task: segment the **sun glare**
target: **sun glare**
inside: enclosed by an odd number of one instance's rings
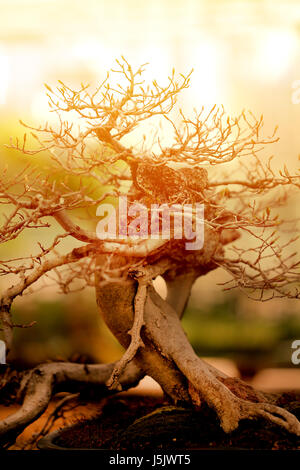
[[[9,80],[9,58],[4,49],[0,45],[0,105],[4,105],[5,104],[8,90]]]
[[[255,65],[260,79],[270,81],[274,81],[279,79],[283,76],[294,59],[298,42],[300,41],[292,30],[266,30],[259,39],[257,47],[258,52]]]

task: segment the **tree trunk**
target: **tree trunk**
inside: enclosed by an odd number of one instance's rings
[[[160,384],[163,390],[174,403],[183,402],[190,405],[199,405],[203,400],[216,411],[222,427],[226,432],[230,432],[237,428],[241,419],[263,417],[300,436],[300,424],[296,417],[287,411],[272,404],[272,397],[257,391],[241,381],[229,378],[198,357],[193,350],[180,323],[181,305],[178,312],[169,304],[160,297],[150,283],[147,288],[147,294],[143,314],[143,326],[141,330],[141,338],[144,345],[137,350],[135,359],[143,372],[150,376]],[[134,323],[135,309],[135,299],[138,289],[138,282],[125,276],[121,279],[106,281],[104,285],[100,274],[96,279],[96,298],[102,317],[109,328],[124,348],[128,348],[130,341],[130,331]],[[120,258],[117,262],[121,266],[124,262]],[[103,259],[99,258],[99,264]]]
[[[130,336],[128,333],[132,326],[134,317],[134,300],[137,290],[138,283],[135,280],[127,279],[121,282],[110,282],[102,286],[96,287],[96,294],[97,302],[101,315],[108,327],[124,348],[128,348],[130,341]],[[189,401],[188,386],[187,382],[184,376],[178,369],[168,354],[164,352],[163,348],[156,344],[146,323],[143,328],[141,335],[145,347],[139,349],[135,359],[143,371],[159,383],[164,391],[175,403],[179,401]]]

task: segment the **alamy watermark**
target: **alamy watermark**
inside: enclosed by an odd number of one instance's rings
[[[139,239],[183,239],[188,240],[185,244],[186,250],[199,250],[203,248],[204,240],[204,204],[175,204],[169,205],[165,203],[161,204],[152,204],[150,209],[146,206],[139,202],[129,203],[126,195],[118,198],[118,207],[108,203],[99,205],[97,209],[96,215],[103,218],[97,223],[96,233],[98,238],[102,240],[109,239],[115,240],[120,239],[138,240]]]
[[[299,365],[300,363],[300,340],[294,340],[291,346],[292,349],[294,350],[291,357],[291,362],[295,365]]]

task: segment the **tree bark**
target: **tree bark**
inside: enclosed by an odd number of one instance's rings
[[[190,406],[199,405],[203,400],[215,410],[220,420],[221,425],[225,432],[230,432],[237,428],[241,419],[263,417],[283,427],[293,433],[300,435],[300,423],[294,415],[272,404],[272,400],[270,396],[256,390],[240,381],[230,379],[198,357],[193,350],[181,326],[179,317],[187,300],[188,295],[180,302],[177,312],[157,294],[154,287],[149,284],[144,313],[144,325],[141,331],[141,337],[144,347],[140,347],[136,355],[136,360],[145,374],[149,375],[159,383],[164,391],[174,403],[183,402]],[[96,288],[97,303],[104,320],[112,332],[124,347],[128,348],[130,341],[128,333],[132,326],[134,319],[134,301],[138,284],[136,280],[127,279],[120,281],[107,283],[105,287]]]

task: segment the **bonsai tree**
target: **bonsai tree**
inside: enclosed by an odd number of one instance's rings
[[[277,297],[298,298],[299,263],[290,247],[296,241],[295,228],[289,225],[291,235],[289,240],[280,231],[284,223],[273,210],[287,202],[287,193],[300,188],[300,175],[290,175],[287,169],[275,172],[269,159],[266,164],[257,154],[266,144],[277,141],[275,134],[267,138],[260,137],[263,120],[243,111],[237,118],[226,117],[223,108],[201,109],[188,118],[176,104],[177,96],[189,85],[190,75],[175,77],[174,70],[164,87],[154,81],[148,85],[143,82],[144,65],[134,70],[123,57],[97,89],[82,85],[77,91],[60,82],[54,91],[47,85],[50,108],[58,117],[57,125],[47,125],[36,128],[24,124],[38,142],[38,148],[28,149],[26,141],[11,143],[11,147],[31,157],[45,151],[51,158],[52,166],[47,173],[29,168],[12,177],[5,170],[1,172],[1,202],[8,211],[0,232],[2,244],[30,230],[38,230],[53,225],[61,229],[49,247],[41,246],[36,254],[24,253],[25,257],[1,261],[1,274],[14,279],[11,286],[1,294],[1,321],[9,361],[14,329],[11,313],[12,301],[49,275],[54,276],[59,287],[65,293],[87,286],[94,286],[99,310],[109,328],[125,349],[123,357],[115,363],[94,365],[59,362],[43,364],[23,373],[8,366],[1,378],[1,394],[9,394],[22,404],[20,409],[0,422],[0,435],[7,440],[14,438],[43,412],[55,392],[73,390],[80,386],[99,387],[99,392],[118,391],[136,385],[145,374],[155,379],[172,402],[198,407],[203,401],[214,409],[225,432],[234,431],[242,419],[262,417],[300,436],[300,424],[294,415],[275,405],[272,396],[258,391],[238,379],[229,378],[195,354],[180,324],[194,281],[212,271],[222,267],[230,276],[225,289],[239,288],[260,302]],[[164,219],[164,208],[173,209],[164,233],[146,236],[153,224],[155,208],[159,228]],[[165,279],[168,295],[163,299],[152,285],[157,275]],[[166,144],[157,124],[159,118],[172,133],[173,142]],[[178,224],[182,216],[181,207],[186,209],[184,219],[190,230],[182,231]],[[126,200],[128,207],[124,223],[119,202]],[[120,84],[110,83],[111,74],[119,75]],[[71,250],[65,250],[70,239],[77,241]],[[143,125],[152,119],[154,132]],[[116,208],[115,217],[109,207]],[[194,244],[190,241],[201,234]]]

